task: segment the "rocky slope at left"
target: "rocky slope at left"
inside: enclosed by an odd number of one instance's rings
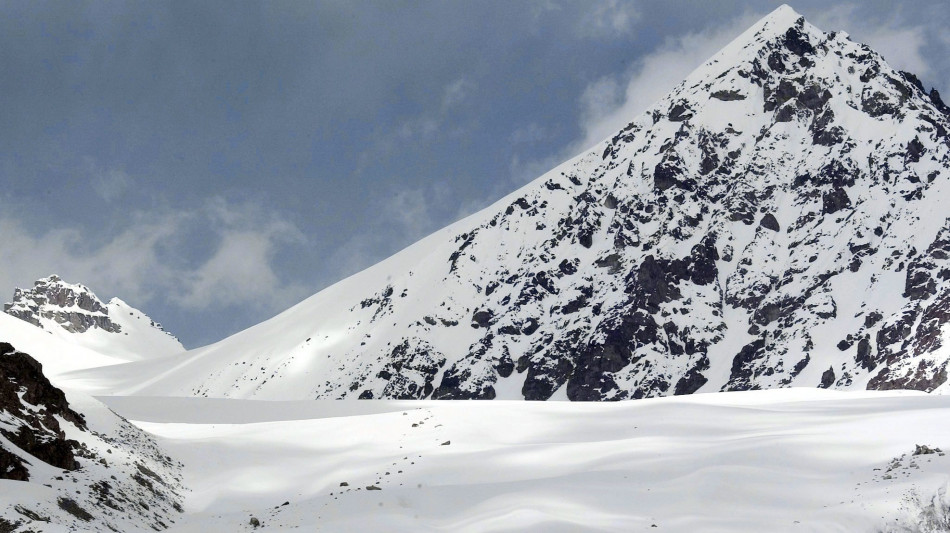
[[[0,496],[0,531],[74,530],[91,531],[125,531],[145,529],[161,530],[172,524],[182,510],[180,465],[164,453],[150,436],[90,397],[74,393],[67,394],[52,384],[44,374],[42,364],[28,354],[19,351],[10,343],[0,342]]]

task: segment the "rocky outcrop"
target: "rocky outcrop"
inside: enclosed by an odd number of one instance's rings
[[[76,453],[79,443],[66,438],[58,419],[62,419],[84,430],[86,425],[82,416],[71,409],[62,391],[51,384],[42,372],[42,365],[28,355],[18,352],[9,344],[0,342],[0,374],[4,379],[0,380],[0,411],[4,416],[0,425],[0,434],[23,452],[54,467],[66,470],[77,469]],[[0,462],[15,466],[11,469],[0,469],[0,477],[25,481],[30,477],[20,461],[18,465],[12,450],[4,450]]]
[[[163,453],[148,435],[102,406],[90,422],[70,404],[65,393],[50,382],[43,373],[42,365],[29,355],[21,352],[8,343],[0,343],[0,479],[42,485],[47,497],[26,503],[10,498],[0,498],[0,524],[12,524],[24,531],[53,528],[57,530],[88,531],[162,530],[171,525],[182,510],[179,464]],[[16,491],[16,485],[7,485],[5,490]]]
[[[180,352],[185,349],[176,338],[163,330],[161,324],[116,297],[105,304],[85,285],[68,283],[54,275],[37,280],[30,290],[15,289],[13,301],[4,305],[4,312],[40,328],[69,343],[88,348],[122,361],[136,361]]]
[[[65,331],[82,333],[94,327],[110,332],[117,333],[121,331],[121,327],[111,321],[106,306],[85,286],[65,283],[57,276],[53,275],[36,281],[33,288],[29,290],[15,289],[13,301],[4,305],[4,312],[38,326],[42,327],[41,319],[47,319],[59,324]]]

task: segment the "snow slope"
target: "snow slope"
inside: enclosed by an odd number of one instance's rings
[[[124,363],[126,360],[113,357],[71,342],[69,337],[65,338],[34,326],[19,319],[0,312],[0,341],[7,342],[21,350],[32,355],[43,365],[45,375],[58,383],[64,373],[87,368],[97,368]]]
[[[942,205],[950,190],[950,112],[935,91],[926,92],[914,76],[893,70],[877,53],[839,33],[824,33],[785,5],[755,24],[619,133],[482,211],[427,237],[377,265],[323,291],[274,318],[213,345],[174,356],[75,375],[101,392],[272,399],[341,398],[468,398],[601,400],[793,386],[851,389],[941,390],[947,386],[946,322],[950,316],[950,225]]]
[[[167,452],[184,463],[185,515],[171,531],[249,531],[252,516],[265,531],[296,527],[307,531],[653,531],[781,531],[899,531],[928,519],[926,508],[936,497],[938,504],[930,515],[938,516],[949,506],[950,458],[939,452],[914,456],[918,445],[950,450],[950,429],[943,422],[950,414],[950,398],[917,393],[875,392],[847,393],[806,389],[713,394],[616,403],[352,401],[276,402],[182,398],[166,403],[143,397],[101,398],[157,437]]]

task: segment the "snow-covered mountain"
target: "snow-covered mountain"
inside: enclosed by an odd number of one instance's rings
[[[13,301],[4,305],[4,312],[41,328],[61,338],[123,361],[135,361],[185,351],[178,339],[163,330],[161,325],[118,298],[113,298],[106,305],[85,285],[67,283],[54,274],[36,281],[31,289],[25,290],[17,288],[14,293]]]
[[[49,276],[16,296],[0,315],[0,532],[11,531],[367,531],[950,531],[950,397],[910,391],[830,391],[817,388],[946,390],[950,348],[943,345],[950,308],[950,220],[939,203],[950,190],[950,111],[911,75],[891,70],[877,54],[839,34],[824,34],[783,6],[743,34],[617,135],[484,210],[323,291],[269,321],[210,346],[188,352],[148,317],[117,299],[105,304],[86,288]],[[501,398],[600,400],[794,386],[788,390],[746,391],[615,403],[398,401],[393,399]],[[380,401],[311,401],[315,398],[388,398]]]
[[[95,377],[126,392],[278,399],[327,398],[501,398],[598,400],[793,386],[851,389],[905,388],[931,391],[946,386],[949,350],[942,343],[950,311],[950,222],[941,203],[950,195],[950,112],[935,91],[927,92],[913,75],[893,70],[878,53],[840,33],[824,33],[785,5],[751,27],[620,132],[488,208],[430,236],[381,263],[323,291],[273,319],[210,346],[166,359],[113,368]]]

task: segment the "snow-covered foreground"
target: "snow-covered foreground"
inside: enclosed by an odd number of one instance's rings
[[[329,531],[897,531],[923,520],[937,520],[947,505],[950,459],[938,452],[914,455],[917,445],[950,450],[950,397],[912,393],[851,393],[790,389],[607,403],[331,401],[277,402],[191,398],[105,397],[99,399],[155,436],[171,456],[185,464],[186,514],[172,531],[234,531],[251,529],[252,516],[263,529],[294,528]]]

